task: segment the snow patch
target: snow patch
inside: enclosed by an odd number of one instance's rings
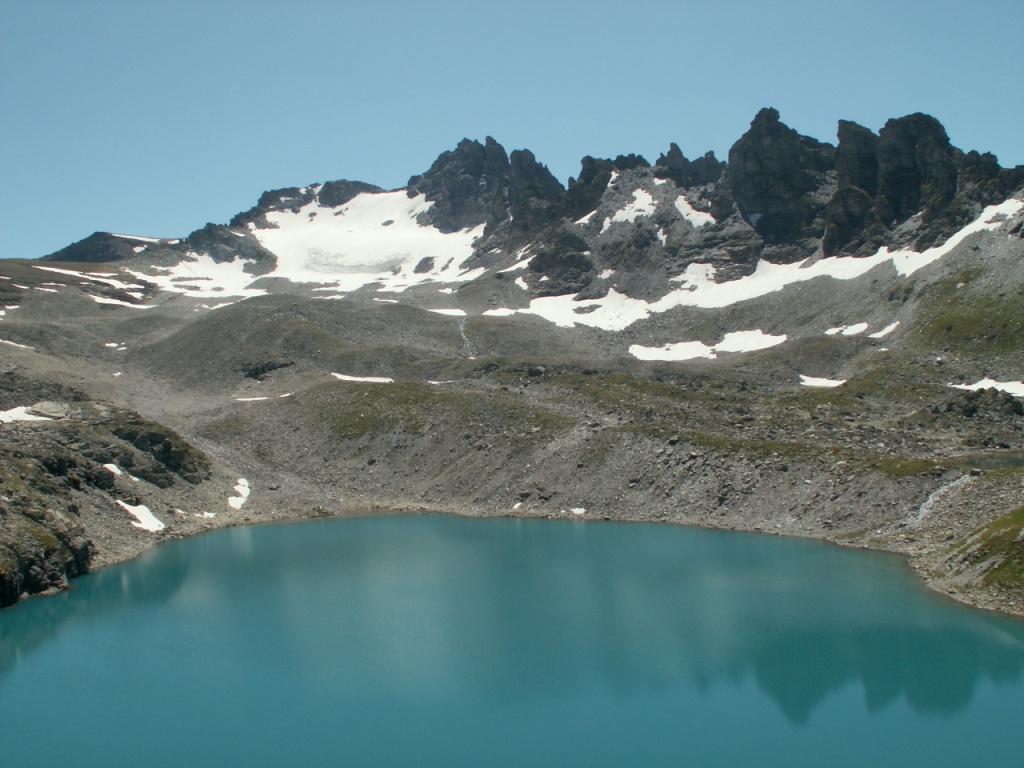
[[[146,505],[132,505],[120,500],[116,500],[118,504],[137,520],[131,524],[135,527],[151,532],[157,532],[162,530],[167,526],[156,517]]]
[[[845,384],[847,380],[836,380],[824,378],[811,377],[800,374],[800,385],[812,388],[833,388]]]
[[[154,305],[141,305],[94,295],[88,295],[97,303],[107,305],[122,306],[135,309],[146,309],[153,308]]]
[[[443,315],[454,316],[465,316],[466,312],[462,309],[450,308],[438,308],[434,309],[430,309],[429,311],[435,313]]]
[[[893,332],[899,325],[901,321],[895,321],[878,332],[868,335],[868,338],[877,339],[883,338]]]
[[[54,420],[49,417],[36,415],[29,412],[33,406],[20,406],[4,411],[0,411],[0,423],[11,423],[17,421],[37,421]]]
[[[123,474],[122,470],[115,464],[110,463],[104,464],[102,466],[116,476],[120,476]]]
[[[621,209],[605,219],[602,228],[602,234],[615,222],[635,222],[638,218],[650,216],[656,208],[653,196],[645,190],[638,189],[633,191],[633,199]]]
[[[639,359],[649,361],[682,361],[699,358],[715,359],[720,352],[748,352],[769,348],[787,341],[787,335],[773,336],[755,328],[755,330],[733,332],[725,334],[722,341],[711,347],[699,341],[682,342],[656,347],[645,347],[641,345],[632,345],[629,349],[630,354]]]
[[[394,379],[386,377],[363,377],[351,376],[338,373],[331,373],[332,376],[342,381],[369,383],[393,383]]]
[[[715,223],[714,217],[709,213],[700,211],[694,208],[684,196],[680,195],[676,200],[674,204],[679,213],[692,225],[696,228]]]
[[[845,336],[849,336],[858,335],[866,331],[869,326],[866,322],[845,326],[840,326],[828,329],[823,333],[826,335],[836,335],[841,334]]]
[[[250,494],[250,489],[248,480],[244,478],[239,478],[234,488],[236,495],[227,499],[228,504],[233,508],[237,510],[243,506],[247,500]]]
[[[992,388],[1008,393],[1015,396],[1024,398],[1024,381],[997,381],[990,378],[984,378],[973,384],[949,384],[948,386],[959,389],[970,391]]]

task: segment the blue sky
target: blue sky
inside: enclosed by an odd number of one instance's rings
[[[923,110],[941,119],[955,146],[995,152],[1004,166],[1024,163],[1024,106],[1020,84],[1024,6],[1019,0],[832,2],[671,1],[509,2],[344,2],[239,0],[0,0],[0,257],[39,257],[99,230],[165,237],[177,237],[250,207],[266,189],[346,177],[397,188],[464,137],[493,136],[509,150],[529,147],[563,182],[578,172],[580,157],[638,152],[653,161],[674,140],[689,158],[713,149],[723,159],[760,107],[775,106],[790,127],[834,144],[837,119],[852,119],[877,131],[890,118]]]

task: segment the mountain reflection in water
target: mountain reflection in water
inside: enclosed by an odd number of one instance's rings
[[[355,712],[373,701],[395,712],[426,712],[444,706],[491,713],[500,700],[502,717],[528,717],[567,700],[623,702],[671,695],[686,687],[697,700],[752,680],[794,727],[803,728],[822,704],[859,684],[863,710],[870,716],[901,700],[918,713],[946,715],[967,708],[983,680],[1020,691],[1024,658],[1024,623],[952,604],[913,585],[901,558],[844,550],[808,541],[657,525],[422,516],[373,518],[227,530],[160,546],[140,559],[85,577],[71,593],[28,601],[0,613],[0,714],[6,718],[20,700],[13,686],[26,685],[50,655],[104,653],[90,637],[116,637],[124,675],[148,669],[177,670],[159,696],[168,712],[201,694],[210,707],[231,708],[233,698],[280,683],[298,699],[281,707],[321,706]],[[88,659],[57,673],[93,690],[100,676]],[[198,672],[200,663],[214,665],[216,673]]]

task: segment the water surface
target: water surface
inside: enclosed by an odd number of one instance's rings
[[[228,529],[163,545],[134,561],[79,579],[70,593],[31,600],[0,613],[0,754],[3,765],[75,765],[610,766],[753,765],[816,766],[1000,765],[1024,752],[1024,623],[951,604],[920,588],[898,557],[837,549],[816,542],[656,525],[420,516],[321,521],[292,525]]]

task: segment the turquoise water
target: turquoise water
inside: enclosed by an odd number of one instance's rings
[[[291,525],[229,529],[165,544],[132,562],[79,579],[70,593],[30,600],[0,613],[0,765],[258,766],[306,765],[369,766],[991,766],[1024,764],[1024,623],[957,606],[918,588],[898,557],[839,549],[807,541],[656,525],[421,516],[322,521]]]

